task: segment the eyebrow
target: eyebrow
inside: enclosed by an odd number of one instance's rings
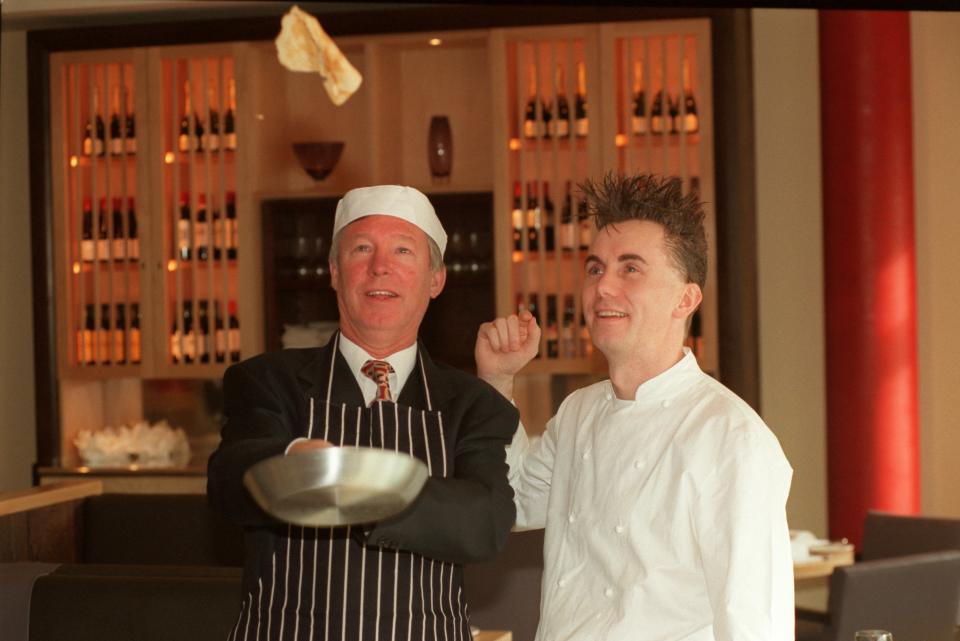
[[[638,261],[644,264],[650,264],[641,255],[630,253],[622,254],[617,258],[618,262],[625,262],[633,260]],[[585,258],[585,264],[589,264],[591,262],[596,262],[602,264],[606,264],[598,256],[591,254]]]
[[[410,243],[416,243],[416,238],[408,234],[398,233],[390,236],[387,240],[399,240]],[[373,235],[366,232],[362,232],[355,235],[354,241],[362,239],[369,240],[373,240]]]

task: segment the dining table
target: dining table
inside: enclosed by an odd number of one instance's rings
[[[810,558],[802,560],[795,560],[793,565],[795,582],[825,577],[829,577],[837,567],[852,565],[855,561],[853,545],[843,549],[825,554],[811,553]]]

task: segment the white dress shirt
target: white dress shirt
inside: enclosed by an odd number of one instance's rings
[[[374,358],[368,352],[341,333],[338,346],[339,351],[346,361],[360,388],[363,396],[365,405],[369,406],[376,397],[377,385],[371,378],[362,373],[361,369],[366,362]],[[393,399],[397,399],[405,383],[411,374],[416,364],[417,358],[417,343],[415,342],[409,346],[384,358],[376,359],[387,361],[394,370],[388,374],[388,381]],[[298,442],[309,440],[304,437],[297,437],[290,442],[285,449],[285,453],[289,453],[291,447]]]
[[[517,507],[517,529],[546,528],[539,641],[791,641],[794,637],[793,577],[789,534],[785,510],[792,472],[775,436],[745,402],[701,370],[687,349],[683,359],[667,371],[640,385],[633,400],[618,400],[608,379],[568,395],[542,437],[528,442],[522,425],[509,449],[510,474]]]
[[[361,389],[365,404],[369,406],[376,396],[377,384],[369,377],[362,373],[361,369],[368,360],[375,359],[367,351],[341,333],[339,343],[339,349],[355,377]],[[403,386],[415,367],[417,356],[417,344],[415,342],[409,346],[384,358],[376,359],[388,362],[394,371],[387,376],[393,400],[398,398]]]

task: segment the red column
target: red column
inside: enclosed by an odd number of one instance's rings
[[[906,12],[854,11],[819,11],[819,22],[825,283],[829,517],[830,538],[848,538],[859,546],[867,509],[916,514],[920,504],[918,424],[911,85],[909,16]]]

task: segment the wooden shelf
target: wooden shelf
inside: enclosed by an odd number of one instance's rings
[[[236,150],[221,149],[208,151],[204,150],[190,152],[167,150],[164,156],[166,166],[175,162],[181,165],[198,164],[206,162],[208,158],[214,163],[219,162],[221,158],[226,162],[235,162],[236,158]],[[176,160],[170,161],[171,156]]]
[[[142,259],[139,258],[135,259],[102,259],[95,261],[74,261],[74,273],[76,274],[76,268],[79,264],[80,273],[92,273],[97,270],[101,272],[110,271],[120,271],[139,272],[143,263]]]
[[[521,149],[528,152],[534,152],[538,150],[542,152],[551,152],[555,148],[560,151],[568,152],[575,149],[579,153],[587,153],[588,136],[573,136],[575,137],[549,138],[542,138],[536,139],[515,137],[508,140],[507,147],[511,152],[519,152]]]
[[[66,480],[39,487],[35,487],[28,490],[0,492],[0,516],[4,516],[44,508],[101,494],[103,493],[103,486],[101,482],[96,480]]]
[[[130,162],[135,162],[137,158],[136,152],[130,152],[125,154],[106,154],[93,156],[85,155],[72,155],[71,158],[70,166],[74,168],[79,167],[90,167],[93,160],[97,160],[100,165],[108,161],[113,163]],[[73,159],[76,159],[76,165],[73,164]]]
[[[671,148],[679,148],[682,142],[685,147],[697,147],[700,143],[700,133],[681,134],[677,133],[660,134],[646,133],[648,134],[635,135],[631,134],[628,139],[632,146],[641,148],[649,146],[653,148],[663,148],[665,145]],[[620,148],[627,146],[625,138],[626,134],[618,134],[615,140],[616,146]]]
[[[76,364],[69,366],[66,373],[70,379],[81,381],[93,381],[111,378],[136,378],[142,376],[142,363],[135,364],[102,364],[86,365]]]

